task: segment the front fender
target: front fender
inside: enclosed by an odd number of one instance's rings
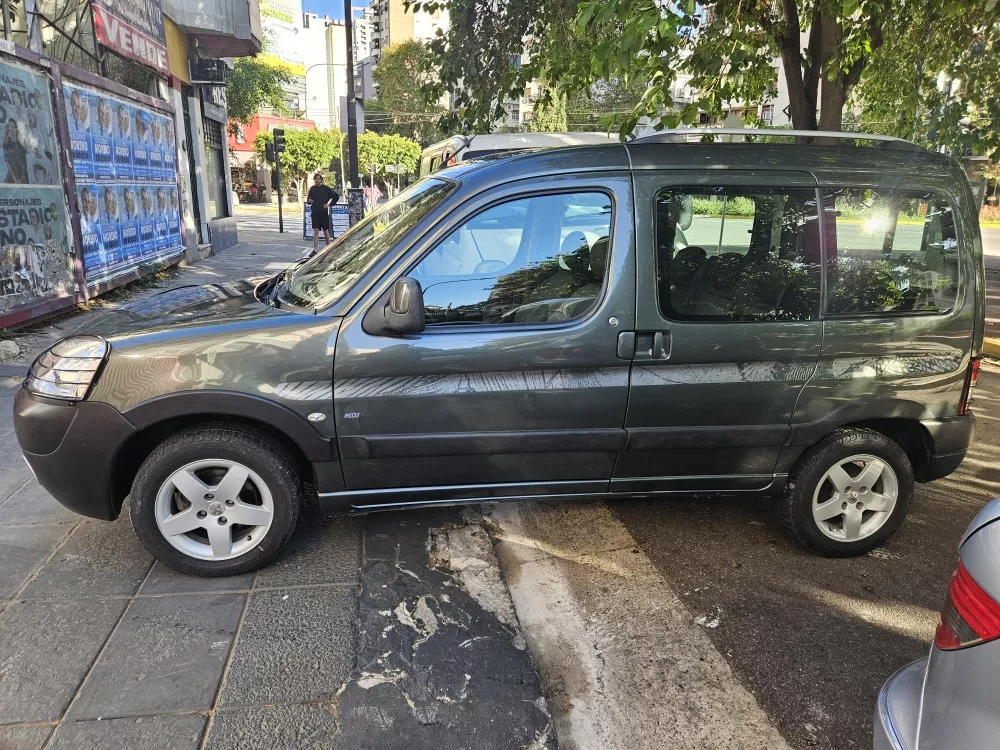
[[[265,424],[282,433],[295,443],[309,461],[316,463],[337,460],[335,441],[321,435],[303,416],[280,404],[259,396],[243,393],[208,389],[193,391],[181,391],[167,394],[141,402],[122,412],[126,419],[139,430],[144,430],[164,421],[180,417],[197,416],[209,419],[213,417],[232,417],[248,419]]]

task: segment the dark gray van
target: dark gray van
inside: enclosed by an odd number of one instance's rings
[[[67,507],[94,518],[115,519],[128,495],[136,534],[160,561],[183,572],[220,576],[254,569],[276,556],[294,531],[303,502],[315,497],[327,509],[369,511],[461,502],[541,498],[747,494],[780,496],[780,518],[799,542],[824,555],[845,556],[870,551],[897,530],[907,511],[915,484],[945,476],[960,465],[974,435],[970,406],[984,327],[984,270],[974,199],[963,173],[950,159],[893,139],[837,135],[836,145],[677,143],[670,133],[619,144],[538,151],[466,162],[418,182],[314,257],[266,280],[174,289],[108,313],[81,335],[64,340],[39,356],[15,401],[16,432],[24,453],[43,486]]]

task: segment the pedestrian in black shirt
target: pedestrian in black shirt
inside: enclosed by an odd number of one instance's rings
[[[314,177],[314,185],[309,189],[306,202],[312,206],[311,210],[314,246],[314,254],[318,249],[319,230],[323,231],[326,244],[330,244],[330,219],[329,206],[339,200],[339,195],[332,189],[324,184],[322,173],[316,173]]]

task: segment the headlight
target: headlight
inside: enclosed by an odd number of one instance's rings
[[[62,340],[41,354],[32,365],[24,385],[28,391],[46,397],[82,401],[109,349],[107,342],[102,338],[94,336],[77,336]]]

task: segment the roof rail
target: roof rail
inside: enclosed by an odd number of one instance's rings
[[[883,135],[851,132],[833,131],[791,130],[772,128],[717,128],[700,127],[696,128],[687,128],[665,129],[656,133],[634,139],[628,143],[683,143],[692,142],[689,137],[710,135],[717,136],[763,136],[782,137],[836,138],[842,140],[864,140],[897,144],[904,144],[909,147],[920,149],[918,145],[904,139]],[[727,138],[724,142],[739,142],[732,138]]]

